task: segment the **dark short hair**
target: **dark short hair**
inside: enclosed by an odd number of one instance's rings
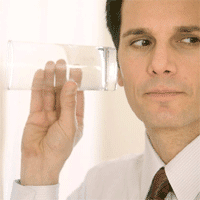
[[[112,37],[112,39],[114,43],[115,47],[117,51],[117,57],[116,57],[118,68],[120,68],[118,60],[118,54],[119,44],[120,36],[121,18],[121,11],[123,0],[107,0],[106,5],[106,17],[107,27]]]
[[[107,0],[106,5],[106,17],[107,27],[112,37],[112,39],[114,43],[116,49],[118,52],[119,44],[120,33],[121,21],[121,11],[123,0]]]

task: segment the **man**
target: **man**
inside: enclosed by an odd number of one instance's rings
[[[143,154],[104,163],[96,166],[89,171],[83,183],[68,199],[100,199],[104,200],[129,199],[154,199],[195,200],[200,199],[200,88],[200,0],[133,0],[115,1],[107,0],[107,23],[117,50],[119,67],[118,76],[118,84],[124,87],[128,102],[132,110],[145,125],[146,130],[145,137],[145,150]],[[55,65],[51,62],[47,64],[45,72],[39,71],[34,78],[44,79],[50,90],[43,95],[44,104],[42,104],[42,95],[41,90],[32,90],[31,112],[24,131],[22,147],[21,186],[19,180],[14,182],[12,199],[35,199],[57,199],[56,195],[59,173],[63,165],[70,155],[74,145],[78,140],[76,135],[80,136],[83,129],[83,92],[76,92],[75,84],[71,82],[65,83],[60,93],[56,93],[57,102],[53,101],[55,94],[51,92],[53,72],[56,66],[57,77],[59,74],[59,67],[64,65],[64,61],[60,61]],[[77,124],[75,118],[75,94],[77,94]],[[56,104],[56,110],[53,109]]]

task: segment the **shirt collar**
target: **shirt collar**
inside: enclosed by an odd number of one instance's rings
[[[179,199],[195,199],[195,198],[199,193],[200,195],[200,175],[199,171],[200,167],[200,161],[199,157],[200,153],[200,136],[199,136],[195,139],[189,144],[173,159],[167,164],[165,168],[166,174],[171,185],[178,200]]]
[[[166,174],[177,198],[178,199],[194,199],[198,195],[200,188],[199,189],[200,181],[200,177],[195,174],[199,171],[200,163],[198,163],[200,152],[200,135],[188,145],[174,158],[166,165],[165,164],[154,149],[148,136],[145,132],[145,142],[144,159],[142,167],[141,180],[141,191],[140,195],[141,199],[145,199],[147,195],[153,179],[158,170],[162,167],[165,167]]]
[[[153,148],[153,147],[147,134],[146,132],[145,134],[145,146],[144,155],[144,159],[142,167],[141,180],[141,193],[140,195],[141,199],[145,199],[147,195],[152,182],[153,178],[157,172],[161,167],[165,166],[165,164],[158,155]]]

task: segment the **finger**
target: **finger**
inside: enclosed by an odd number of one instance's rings
[[[30,113],[35,112],[37,112],[42,111],[43,107],[43,93],[44,77],[44,70],[40,69],[39,71],[38,69],[36,73],[35,73],[33,81],[31,91],[32,89],[31,98]]]
[[[54,62],[50,61],[46,64],[44,74],[44,110],[49,111],[54,111],[55,103],[55,97],[54,80],[55,64]]]
[[[59,122],[62,128],[66,134],[75,134],[75,131],[77,127],[76,116],[76,98],[77,90],[78,88],[76,83],[71,81],[67,82],[66,82],[62,89],[60,98],[61,108],[61,112],[59,120]],[[70,138],[73,138],[73,135],[69,135]]]
[[[77,91],[77,98],[76,113],[76,117],[78,125],[78,129],[75,134],[74,141],[73,147],[74,146],[79,142],[83,135],[84,119],[84,92],[82,91]]]
[[[63,60],[58,60],[56,63],[56,104],[57,118],[59,118],[61,110],[60,101],[60,96],[62,88],[66,81],[66,62]]]
[[[81,129],[83,127],[84,111],[85,106],[84,105],[85,99],[84,101],[85,96],[84,98],[84,92],[82,91],[77,91],[77,101],[76,110],[76,114],[78,125]]]

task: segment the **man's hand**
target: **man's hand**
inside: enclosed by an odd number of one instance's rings
[[[84,93],[81,91],[77,91],[77,84],[70,81],[66,82],[66,64],[64,60],[59,60],[56,65],[52,62],[48,62],[46,65],[45,70],[38,70],[35,74],[32,86],[30,113],[24,129],[21,149],[22,153],[21,164],[21,185],[49,185],[58,183],[59,174],[65,162],[69,157],[74,147],[81,138],[83,131],[84,105]],[[56,76],[56,87],[54,87],[54,72]]]

